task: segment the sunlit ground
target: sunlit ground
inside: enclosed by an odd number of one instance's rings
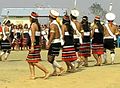
[[[36,73],[37,79],[33,80],[29,80],[29,70],[27,62],[25,60],[28,52],[26,51],[12,51],[8,59],[8,61],[4,62],[0,61],[0,88],[120,88],[120,53],[120,49],[117,48],[116,51],[115,65],[108,65],[98,66],[94,66],[95,62],[95,59],[92,57],[89,58],[89,67],[81,67],[74,73],[64,73],[63,76],[53,76],[46,80],[45,80],[40,77],[44,75],[42,71],[36,68]],[[41,55],[43,61],[41,62],[51,73],[53,71],[51,64],[50,64],[46,61],[47,59],[47,52],[46,50],[42,50]],[[56,58],[62,66],[66,69],[65,63],[61,61],[61,57],[60,56]],[[109,51],[108,54],[108,61],[110,64],[111,60],[109,56]]]

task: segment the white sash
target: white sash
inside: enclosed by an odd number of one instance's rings
[[[74,22],[71,21],[71,25],[76,32],[78,37],[79,37],[80,42],[82,45],[83,41],[82,43],[82,37],[81,33],[78,32],[80,31],[78,31],[76,26]]]
[[[48,36],[45,30],[42,30],[41,33],[48,43],[49,39],[48,41]]]
[[[106,27],[109,33],[114,39],[115,40],[117,40],[116,37],[111,31],[108,25],[109,24],[105,24]]]
[[[64,42],[62,38],[62,31],[59,25],[55,19],[50,25],[52,24],[56,24],[58,27],[60,34],[61,45],[64,45]]]

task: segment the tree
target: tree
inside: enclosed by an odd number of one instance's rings
[[[89,7],[90,13],[96,16],[99,15],[103,20],[104,18],[104,17],[107,12],[107,11],[102,8],[101,5],[95,2],[96,3],[94,3]]]

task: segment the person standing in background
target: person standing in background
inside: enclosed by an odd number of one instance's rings
[[[29,31],[28,24],[24,24],[24,26],[22,32],[22,40],[23,38],[22,44],[24,50],[26,47],[27,51],[30,47],[30,38]]]

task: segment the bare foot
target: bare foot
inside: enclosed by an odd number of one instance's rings
[[[51,74],[49,75],[54,76],[58,76],[57,72],[56,71]]]
[[[35,76],[31,76],[30,79],[31,80],[35,80]]]
[[[77,69],[73,68],[69,71],[72,73],[76,72],[76,70]]]
[[[67,69],[66,72],[70,72],[71,69]]]
[[[60,71],[58,74],[58,76],[62,75],[65,71],[64,70],[61,66]]]
[[[44,79],[47,79],[50,75],[50,73],[48,71],[46,74],[45,72],[45,76]]]

